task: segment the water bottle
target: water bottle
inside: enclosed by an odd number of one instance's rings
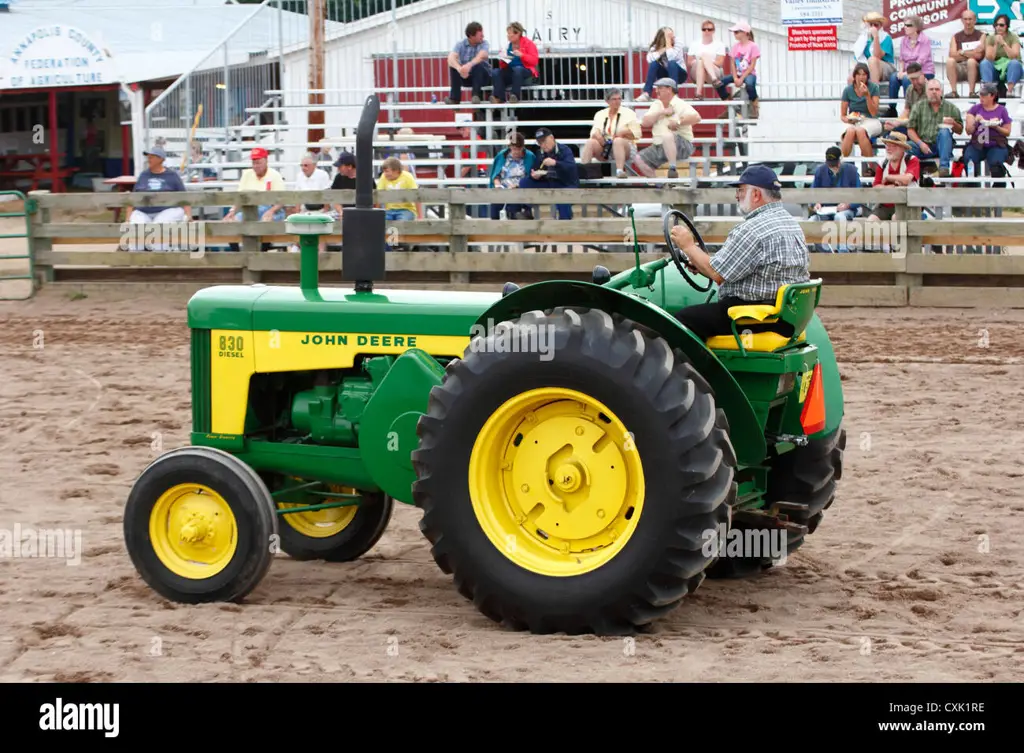
[[[975,178],[975,164],[973,161],[969,161],[967,167],[966,174],[969,180]]]

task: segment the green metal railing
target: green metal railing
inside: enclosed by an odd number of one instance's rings
[[[0,274],[0,283],[9,281],[26,279],[30,281],[28,295],[21,297],[8,297],[0,295],[0,300],[26,300],[32,297],[35,291],[34,274],[34,257],[30,230],[29,209],[29,202],[24,194],[18,191],[0,191],[0,196],[12,195],[20,198],[23,203],[23,212],[0,212],[0,218],[25,217],[25,232],[21,234],[0,234],[0,239],[26,238],[27,251],[25,254],[0,254],[0,261],[28,259],[28,274],[12,275]]]

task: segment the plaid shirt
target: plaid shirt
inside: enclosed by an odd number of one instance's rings
[[[948,100],[943,99],[937,111],[933,109],[927,98],[923,98],[914,105],[909,117],[908,128],[916,131],[919,138],[929,145],[935,145],[940,125],[945,117],[950,117],[962,125],[963,121],[959,108]]]
[[[711,257],[711,265],[725,281],[719,286],[719,298],[737,297],[750,302],[768,301],[775,302],[778,290],[783,285],[809,280],[809,255],[804,234],[796,219],[791,216],[781,202],[772,202],[753,211],[739,224],[732,229],[721,249]]]

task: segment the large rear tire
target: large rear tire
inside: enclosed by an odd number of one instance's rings
[[[807,535],[813,534],[824,518],[824,513],[836,500],[837,482],[841,479],[843,456],[846,444],[846,431],[841,425],[832,434],[811,441],[806,445],[783,454],[769,462],[768,487],[765,497],[767,508],[777,502],[805,505],[807,509],[785,510],[786,521],[807,527],[807,533],[787,532],[785,558],[789,557],[803,545]],[[777,563],[769,557],[751,557],[737,558],[722,557],[708,570],[709,579],[749,577],[774,567]],[[744,531],[749,529],[746,524],[735,524],[734,528]]]
[[[432,545],[432,558],[482,614],[513,629],[542,633],[627,635],[671,611],[703,582],[705,570],[715,557],[706,541],[728,525],[728,511],[735,498],[735,458],[724,413],[716,407],[713,391],[680,351],[673,351],[666,341],[628,321],[599,310],[559,308],[549,312],[533,311],[508,324],[509,331],[473,341],[464,358],[449,364],[443,384],[431,390],[427,412],[418,423],[419,446],[412,456],[418,479],[413,485],[414,503],[424,511],[420,528]],[[552,357],[500,347],[496,341],[542,343],[546,333]]]
[[[277,525],[273,502],[266,485],[253,469],[232,455],[219,449],[192,446],[175,449],[157,458],[141,474],[130,491],[124,513],[124,534],[129,556],[144,582],[167,599],[183,603],[240,601],[260,583],[272,563]]]

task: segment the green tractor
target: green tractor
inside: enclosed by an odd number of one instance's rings
[[[301,237],[300,286],[214,286],[191,298],[192,445],[166,452],[144,469],[130,492],[123,523],[127,549],[141,577],[160,595],[181,603],[241,600],[261,582],[278,551],[300,560],[353,561],[368,552],[385,532],[396,500],[422,509],[420,526],[437,564],[481,613],[516,630],[627,635],[673,610],[707,578],[749,576],[776,565],[803,544],[834,500],[845,445],[842,386],[830,340],[816,313],[821,280],[781,288],[775,305],[732,308],[733,334],[701,342],[670,313],[716,294],[712,281],[687,273],[686,261],[669,236],[670,222],[690,220],[675,210],[664,217],[668,257],[642,264],[615,275],[598,266],[591,281],[550,281],[486,293],[373,289],[384,276],[385,212],[372,208],[371,144],[379,103],[369,98],[357,134],[357,206],[343,212],[343,278],[351,288],[319,287],[317,238],[332,227],[327,215],[293,215],[287,226]],[[781,320],[793,325],[793,336],[745,331],[745,325]],[[771,537],[784,542],[780,550],[759,545]]]

